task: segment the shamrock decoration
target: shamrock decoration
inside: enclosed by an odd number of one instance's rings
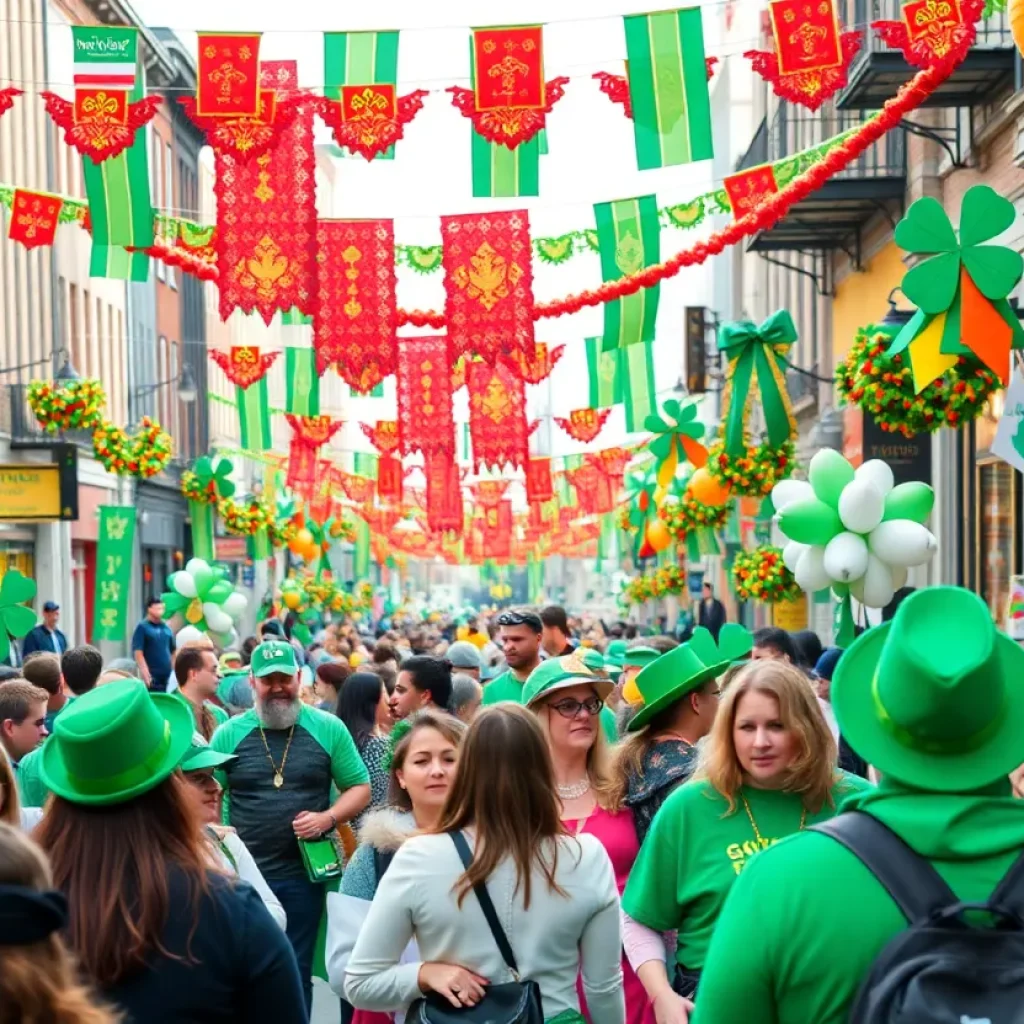
[[[650,557],[666,546],[671,539],[662,521],[658,518],[656,499],[657,477],[653,464],[627,474],[624,481],[627,503],[627,517],[630,531],[634,531],[634,557],[638,559]]]
[[[688,460],[696,467],[705,466],[707,459],[707,449],[700,443],[705,431],[704,424],[697,420],[698,409],[696,403],[688,403],[684,406],[676,399],[669,399],[663,404],[661,415],[653,413],[645,417],[644,428],[655,435],[649,443],[648,448],[657,461],[655,504],[659,504],[667,492],[679,464]]]
[[[211,565],[199,558],[192,558],[183,569],[171,574],[167,580],[169,591],[161,595],[169,617],[181,616],[186,625],[208,633],[213,639],[224,640],[229,636],[234,625],[239,621],[247,606],[246,596],[237,591],[228,579],[226,570]]]
[[[206,500],[211,504],[215,504],[221,499],[232,497],[235,492],[235,485],[230,478],[234,467],[231,461],[225,458],[218,458],[216,464],[210,456],[202,456],[196,460],[193,466],[193,470],[203,491],[207,496]]]
[[[36,623],[36,613],[30,608],[24,605],[36,596],[36,585],[34,580],[26,577],[16,570],[8,570],[0,581],[0,662],[6,661],[10,648],[10,637],[21,638],[33,629]]]
[[[971,351],[1008,384],[1011,348],[1024,348],[1024,331],[1006,298],[1024,274],[1024,257],[1007,246],[986,244],[1013,225],[1016,215],[1013,204],[986,185],[976,185],[965,193],[961,206],[959,238],[941,204],[930,196],[914,202],[896,228],[895,242],[910,253],[931,257],[915,265],[904,276],[901,289],[919,309],[894,340],[888,354],[894,355],[908,349],[918,392],[956,363],[954,358]]]

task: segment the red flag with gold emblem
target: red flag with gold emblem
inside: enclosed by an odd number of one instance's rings
[[[460,474],[451,451],[435,451],[425,455],[426,497],[426,508],[428,523],[432,531],[461,531],[463,524],[463,510]]]
[[[343,426],[343,422],[326,415],[316,416],[298,416],[286,414],[285,418],[293,433],[290,444],[286,485],[298,494],[308,499],[314,497],[320,448],[330,440]]]
[[[381,455],[378,462],[377,492],[380,499],[395,502],[401,502],[403,490],[403,469],[401,461],[390,455]]]
[[[361,423],[360,426],[363,433],[380,453],[386,455],[396,452],[400,446],[397,421],[386,421],[378,420],[375,424]]]
[[[483,517],[484,524],[483,541],[485,557],[500,560],[508,559],[511,548],[513,518],[511,501],[506,499],[484,510]]]
[[[483,465],[498,470],[505,465],[522,466],[528,457],[525,385],[510,368],[503,364],[491,365],[481,362],[473,362],[468,365],[469,422],[474,464],[478,473]]]
[[[554,421],[573,439],[585,443],[592,441],[597,437],[611,413],[611,408],[595,409],[588,407],[571,411],[568,419],[561,417],[554,417]]]
[[[238,387],[245,389],[262,379],[280,354],[280,351],[261,353],[259,346],[246,345],[231,347],[227,353],[221,350],[209,350],[210,358],[222,369],[229,380]]]
[[[534,458],[528,460],[526,464],[526,497],[532,508],[537,503],[548,501],[553,497],[553,487],[550,458]]]
[[[492,365],[503,355],[515,359],[517,352],[530,361],[535,357],[532,280],[531,243],[527,211],[514,211],[508,213],[474,214],[441,217],[445,272],[446,314],[452,357],[474,354]]]
[[[739,172],[724,179],[724,185],[735,220],[756,209],[770,196],[779,191],[771,165],[763,165]]]
[[[442,451],[453,458],[455,450],[455,433],[453,417],[449,345],[447,335],[404,338],[398,339],[397,383],[398,422],[402,453],[406,455],[418,450],[425,454]]]
[[[260,64],[259,59],[261,33],[198,33],[197,86],[196,111],[201,117],[257,117],[259,113]]]
[[[20,243],[29,249],[39,246],[53,244],[63,202],[61,197],[39,192],[16,189],[13,197],[9,228],[9,238]]]
[[[543,57],[543,26],[528,26],[522,27],[477,29],[473,33],[473,45],[476,85],[476,110],[481,111],[499,109],[510,106],[531,109],[543,108],[546,104]]]

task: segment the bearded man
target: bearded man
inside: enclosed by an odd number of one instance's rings
[[[217,728],[210,743],[211,749],[237,758],[223,767],[225,821],[237,831],[287,914],[287,934],[296,954],[309,1011],[312,999],[312,960],[325,900],[325,886],[308,878],[298,842],[322,837],[359,813],[369,804],[371,793],[367,770],[345,725],[335,716],[303,704],[299,697],[300,679],[295,649],[286,641],[270,640],[254,648],[250,663],[250,684],[254,692],[254,707]],[[332,781],[340,795],[331,805]]]

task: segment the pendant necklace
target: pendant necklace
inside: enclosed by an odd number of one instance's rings
[[[574,783],[566,784],[557,784],[556,789],[561,800],[568,800],[577,799],[585,795],[591,788],[591,782],[588,776]]]
[[[761,835],[749,804],[744,794],[740,792],[740,797],[752,828],[755,839],[762,849],[768,846]],[[800,820],[797,831],[803,831],[805,826],[807,813],[806,808],[802,808]]]
[[[259,725],[260,733],[268,759],[274,771],[273,782],[274,787],[279,789],[283,786],[285,765],[294,733],[295,725],[291,727],[284,750],[281,764],[279,770],[276,765],[270,751],[262,724]]]

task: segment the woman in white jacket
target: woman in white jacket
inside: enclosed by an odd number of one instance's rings
[[[405,840],[379,885],[345,972],[345,995],[356,1008],[386,1012],[404,1011],[419,996],[431,993],[459,1008],[478,1004],[489,985],[513,981],[474,893],[473,884],[485,884],[517,961],[521,980],[531,980],[539,986],[545,1019],[582,1020],[575,982],[580,973],[592,1024],[623,1024],[625,1017],[621,961],[619,901],[611,863],[601,844],[590,835],[570,836],[563,827],[547,744],[532,714],[514,704],[498,704],[481,712],[467,732],[455,781],[435,830]],[[473,854],[467,871],[448,832],[462,832]],[[415,938],[420,960],[402,964],[403,951]]]

